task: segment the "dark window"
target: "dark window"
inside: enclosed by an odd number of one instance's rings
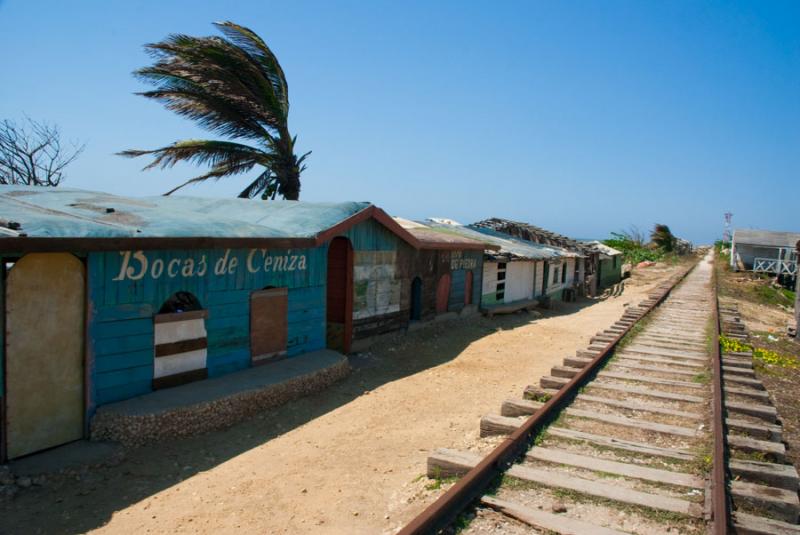
[[[506,272],[504,271],[500,272],[498,272],[497,280],[505,280],[506,278]]]
[[[505,288],[505,284],[504,282],[502,283],[498,283],[497,286],[496,290],[499,291],[503,291]]]
[[[502,292],[498,291],[496,294],[496,298],[498,301],[504,299],[504,292]]]
[[[564,268],[562,271],[562,273],[561,282],[564,283],[566,282],[567,268],[565,265]]]
[[[198,310],[202,310],[202,306],[197,298],[191,293],[183,291],[179,291],[174,294],[168,299],[164,303],[159,310],[158,314],[177,313]]]
[[[506,263],[504,262],[499,262],[498,265],[498,270],[505,270],[506,268]]]

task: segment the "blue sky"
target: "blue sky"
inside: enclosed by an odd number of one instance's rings
[[[410,218],[447,217],[467,223],[493,216],[522,220],[577,237],[599,237],[634,224],[647,230],[656,222],[668,223],[675,233],[702,244],[720,236],[724,211],[734,212],[734,226],[800,231],[800,2],[593,1],[577,2],[439,2],[97,1],[81,2],[0,0],[0,47],[3,51],[0,85],[0,118],[32,117],[58,123],[66,137],[87,142],[86,152],[71,167],[66,185],[132,195],[159,194],[200,171],[190,165],[163,171],[140,172],[145,160],[124,160],[113,153],[128,148],[154,148],[182,138],[208,137],[201,129],[133,93],[146,88],[129,74],[149,62],[141,46],[175,32],[206,36],[214,32],[211,21],[230,19],[258,32],[277,54],[288,77],[291,103],[290,130],[299,135],[299,152],[314,151],[303,179],[302,200],[370,200],[393,214]],[[183,190],[186,195],[233,196],[246,184],[242,177]]]

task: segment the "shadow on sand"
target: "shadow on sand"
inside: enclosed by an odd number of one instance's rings
[[[196,475],[208,470],[340,407],[369,391],[388,383],[453,360],[471,343],[499,330],[512,330],[535,322],[538,318],[570,315],[597,301],[581,298],[576,303],[556,303],[553,309],[488,318],[480,317],[432,323],[412,332],[393,335],[382,340],[368,351],[350,357],[353,373],[342,381],[323,391],[271,410],[227,429],[128,450],[120,464],[87,470],[79,470],[75,475],[50,477],[44,485],[24,489],[11,501],[0,503],[0,534],[69,534],[86,532],[106,524],[113,514]]]

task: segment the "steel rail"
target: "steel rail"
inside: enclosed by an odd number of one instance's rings
[[[637,324],[662,302],[670,293],[698,264],[700,260],[683,273],[649,306],[638,320],[626,328],[597,356],[555,394],[538,410],[473,468],[457,481],[453,486],[397,533],[397,535],[418,535],[436,533],[451,524],[463,510],[480,497],[484,489],[516,459],[529,445],[534,436],[551,417],[555,415],[563,403],[570,400],[585,383],[613,352],[620,340]]]
[[[714,298],[713,317],[713,332],[714,340],[712,354],[713,381],[712,388],[713,397],[712,404],[712,421],[713,443],[711,484],[712,530],[713,535],[725,535],[729,533],[729,508],[726,477],[726,436],[723,407],[724,392],[722,386],[722,372],[720,342],[721,324],[719,308],[717,269],[715,260],[712,276],[712,290]]]

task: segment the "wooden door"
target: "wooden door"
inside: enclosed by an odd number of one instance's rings
[[[337,237],[329,244],[328,259],[326,311],[326,347],[345,353],[349,352],[352,337],[353,279],[353,253],[351,244],[347,238]]]
[[[511,302],[532,299],[534,291],[533,285],[534,279],[533,266],[533,262],[526,261],[508,262],[506,270],[505,302]]]
[[[250,323],[251,357],[254,364],[277,359],[286,355],[288,331],[288,288],[271,288],[251,293]]]
[[[464,297],[464,304],[468,305],[472,304],[473,282],[473,273],[471,270],[467,270],[465,278]]]
[[[450,274],[443,274],[439,280],[436,293],[436,310],[437,314],[445,313],[448,309],[448,303],[449,299],[451,278]]]
[[[13,458],[80,439],[83,435],[84,417],[84,337],[85,315],[85,271],[83,263],[73,255],[65,253],[38,253],[25,255],[9,270],[6,287],[7,456]]]

